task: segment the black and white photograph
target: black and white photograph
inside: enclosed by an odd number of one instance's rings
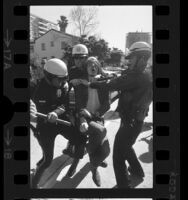
[[[104,200],[113,200],[111,199],[118,200],[153,200],[150,198],[33,198],[30,200],[101,200],[99,199]]]
[[[153,26],[152,7],[148,5],[120,6],[105,5],[97,6],[76,5],[68,6],[63,5],[55,6],[50,5],[36,6],[32,5],[29,12],[30,16],[30,187],[37,189],[62,189],[66,188],[75,189],[87,188],[91,189],[148,188],[153,188],[153,106],[152,49],[153,43],[152,30]],[[124,200],[138,200],[136,199],[128,199]]]

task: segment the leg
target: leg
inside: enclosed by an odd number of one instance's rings
[[[72,177],[76,171],[76,169],[81,158],[83,158],[85,151],[85,147],[86,141],[83,137],[83,140],[77,140],[77,142],[73,142],[76,144],[73,144],[74,148],[74,151],[72,156],[74,157],[73,163],[72,164],[68,171],[67,176]]]
[[[95,184],[99,187],[101,186],[101,182],[100,175],[98,170],[98,166],[91,165],[93,164],[91,162],[90,165],[92,174],[92,178]]]
[[[109,154],[110,152],[109,142],[106,136],[106,129],[103,125],[103,123],[99,122],[91,121],[90,123],[90,127],[88,131],[89,137],[89,142],[87,146],[88,151],[90,160],[91,170],[92,174],[92,178],[95,184],[99,187],[100,187],[101,183],[100,175],[98,171],[98,166],[107,167],[107,163],[104,161]]]
[[[144,177],[144,172],[138,159],[134,150],[132,146],[133,146],[136,140],[142,129],[143,122],[135,122],[133,126],[130,130],[129,132],[131,133],[129,139],[127,140],[128,142],[128,147],[129,147],[128,151],[127,158],[126,158],[130,166],[130,171],[132,175],[135,175],[139,177]]]
[[[32,187],[35,188],[37,187],[38,182],[39,182],[42,175],[45,170],[45,169],[49,167],[53,159],[53,155],[54,147],[55,136],[53,136],[53,137],[48,134],[47,136],[44,134],[48,133],[46,132],[41,134],[45,136],[40,137],[39,143],[42,149],[43,153],[43,157],[37,164],[37,168],[34,176],[32,180]]]
[[[127,167],[125,163],[125,159],[126,155],[125,156],[126,151],[125,138],[124,139],[125,131],[126,131],[124,126],[122,123],[121,126],[117,133],[115,137],[113,153],[113,163],[114,171],[116,179],[118,189],[119,188],[128,188],[129,186],[129,182],[127,170]]]
[[[69,169],[67,173],[67,176],[72,177],[76,171],[76,169],[80,159],[83,158],[85,150],[86,137],[80,134],[79,130],[75,127],[67,127],[67,126],[63,128],[61,134],[62,135],[67,139],[69,140],[70,146],[71,147],[70,152],[70,156],[75,158],[74,159],[73,162]]]
[[[132,176],[137,176],[135,177],[143,178],[145,176],[144,173],[144,172],[140,163],[133,148],[134,147],[130,147],[129,150],[129,154],[127,156],[127,160],[130,166],[129,169],[128,169]]]

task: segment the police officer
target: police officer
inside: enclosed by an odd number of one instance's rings
[[[133,176],[139,179],[139,180],[143,180],[144,172],[138,160],[134,150],[132,146],[135,143],[136,139],[141,131],[144,120],[147,115],[152,98],[152,79],[151,72],[146,69],[147,62],[151,55],[151,49],[148,43],[142,42],[137,42],[132,44],[129,53],[126,57],[128,60],[128,64],[129,70],[123,75],[112,80],[108,82],[99,82],[91,83],[89,87],[96,88],[104,87],[110,90],[116,90],[120,91],[119,104],[119,111],[121,119],[121,124],[119,129],[115,137],[113,153],[113,163],[116,180],[117,184],[117,188],[129,188],[130,184],[128,172]],[[129,164],[129,168],[127,170],[126,160]]]
[[[36,171],[32,180],[32,187],[36,188],[41,176],[46,168],[49,167],[53,159],[54,143],[57,134],[61,134],[67,139],[74,140],[74,128],[63,125],[56,124],[56,120],[60,117],[63,119],[67,120],[66,113],[66,109],[68,105],[68,85],[67,81],[68,73],[66,64],[62,60],[55,58],[49,60],[45,63],[44,70],[44,78],[41,80],[34,93],[32,99],[36,106],[37,111],[42,113],[47,114],[47,120],[39,118],[37,120],[37,131],[35,135],[41,147],[43,152],[43,156],[41,160],[37,164]]]
[[[79,78],[83,76],[84,76],[85,69],[84,71],[83,67],[84,63],[85,63],[88,56],[88,50],[86,46],[82,44],[78,44],[74,46],[72,50],[72,55],[75,65],[70,68],[69,75],[69,80],[71,80]]]
[[[78,44],[74,46],[72,50],[72,56],[75,65],[70,67],[69,72],[69,101],[74,100],[75,98],[74,88],[76,84],[75,80],[84,76],[85,70],[83,69],[83,65],[84,65],[88,56],[88,50],[86,46],[82,44]],[[79,128],[77,128],[77,136],[81,138],[80,148],[78,149],[76,155],[75,152],[76,152],[74,144],[68,141],[67,148],[63,150],[63,153],[68,155],[75,158],[74,159],[73,162],[68,171],[67,175],[70,177],[72,177],[75,172],[80,159],[83,158],[85,145],[87,137],[80,133]],[[70,105],[73,115],[72,117],[74,122],[75,120],[75,103],[77,102],[74,102],[74,105]]]

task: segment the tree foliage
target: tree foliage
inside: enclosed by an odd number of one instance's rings
[[[110,49],[107,42],[103,39],[98,39],[94,36],[89,36],[87,39],[86,35],[82,35],[80,38],[79,42],[87,46],[89,54],[89,56],[93,56],[97,57],[100,62],[114,65],[120,65],[123,52],[117,48]],[[62,59],[67,61],[68,62],[68,66],[73,66],[74,64],[72,57],[72,49],[73,47],[69,45],[66,45],[68,46],[64,49],[65,51],[64,55]]]
[[[117,64],[119,64],[121,61],[121,59],[123,52],[117,49],[113,49],[111,52],[111,55],[110,53],[112,63]]]
[[[88,35],[97,27],[98,23],[97,18],[98,8],[94,6],[90,6],[89,8],[85,8],[83,6],[79,6],[75,7],[71,10],[70,15],[71,22],[74,24],[76,32],[77,30],[80,36],[84,35]]]
[[[110,52],[110,57],[105,60],[106,63],[109,64],[116,65],[120,65],[122,56],[123,54],[123,52],[117,48],[113,48]]]
[[[103,39],[98,39],[94,36],[91,36],[87,38],[86,37],[85,35],[81,37],[80,42],[81,43],[86,45],[88,49],[89,53],[89,56],[93,56],[97,57],[100,61],[104,61],[105,59],[109,57],[110,51],[109,46],[108,48],[108,43]]]

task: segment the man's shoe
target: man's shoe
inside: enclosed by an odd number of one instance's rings
[[[108,165],[106,161],[104,161],[100,163],[100,167],[106,168]]]
[[[92,171],[92,178],[95,184],[99,187],[101,186],[101,182],[100,175],[97,169],[96,169]]]

